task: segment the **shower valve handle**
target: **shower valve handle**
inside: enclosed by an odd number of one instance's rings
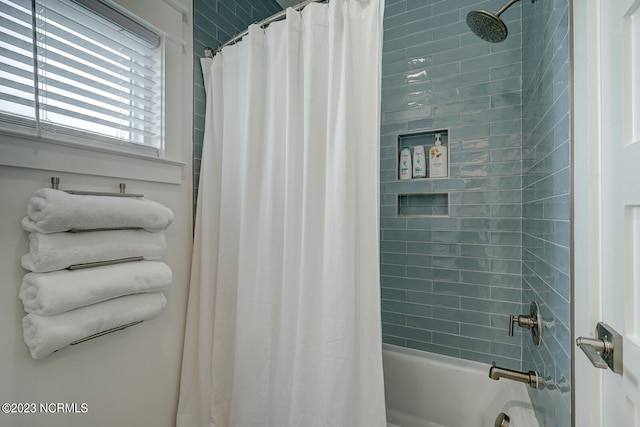
[[[527,315],[520,315],[516,316],[514,315],[510,315],[509,332],[509,336],[514,336],[514,325],[517,324],[521,327],[529,329],[535,325],[536,321]]]
[[[531,302],[530,307],[530,315],[510,315],[509,324],[509,336],[514,336],[514,325],[516,325],[531,330],[533,341],[537,348],[541,343],[542,335],[542,319],[540,313],[538,304],[535,302]]]

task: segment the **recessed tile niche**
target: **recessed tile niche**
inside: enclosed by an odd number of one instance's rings
[[[426,190],[431,188],[425,181],[449,178],[449,129],[435,129],[402,134],[398,134],[397,140],[396,177],[399,191],[396,195],[397,199],[397,217],[449,217],[449,193],[445,192],[439,193],[427,192],[416,190],[416,186],[423,186],[417,182],[423,181]],[[425,154],[426,177],[419,177],[408,179],[400,179],[400,153],[403,148],[409,148],[413,158],[416,146],[423,146]],[[430,177],[430,172],[429,150],[435,145],[436,135],[439,135],[443,146],[447,151],[446,176]]]
[[[397,215],[403,217],[409,216],[416,217],[449,216],[449,193],[412,193],[408,194],[397,194]]]
[[[449,129],[436,129],[430,130],[399,134],[397,138],[396,179],[399,179],[400,174],[399,170],[400,158],[400,153],[403,148],[408,147],[411,151],[412,159],[415,152],[415,146],[424,146],[425,156],[426,177],[407,179],[409,180],[402,180],[408,182],[417,180],[434,179],[445,179],[449,177],[449,165],[450,161],[449,140]],[[429,154],[430,149],[434,146],[436,139],[436,135],[440,135],[442,145],[447,151],[447,163],[445,176],[431,177]]]

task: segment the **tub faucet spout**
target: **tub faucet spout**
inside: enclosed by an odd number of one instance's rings
[[[504,378],[528,384],[531,388],[538,388],[538,374],[533,371],[529,371],[528,373],[504,368],[497,367],[494,361],[489,371],[489,377],[494,380],[499,380],[500,378]]]

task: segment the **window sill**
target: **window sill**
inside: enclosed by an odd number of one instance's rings
[[[181,184],[184,162],[169,159],[150,157],[134,153],[124,152],[102,148],[55,141],[35,139],[27,136],[12,134],[0,134],[0,165],[34,169],[130,179],[172,184]]]

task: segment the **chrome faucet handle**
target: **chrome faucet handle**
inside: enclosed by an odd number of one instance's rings
[[[542,339],[542,318],[540,314],[539,305],[535,302],[531,302],[530,307],[530,315],[510,315],[509,324],[509,336],[514,336],[514,325],[516,325],[531,330],[533,341],[536,347],[540,346]]]
[[[510,315],[509,336],[514,336],[514,325],[517,324],[521,327],[529,329],[535,325],[535,320],[529,316],[525,315],[518,315],[517,317],[514,315]]]
[[[509,326],[509,330],[508,334],[509,336],[513,336],[514,332],[514,323],[517,321],[516,316],[512,315],[510,315]]]

